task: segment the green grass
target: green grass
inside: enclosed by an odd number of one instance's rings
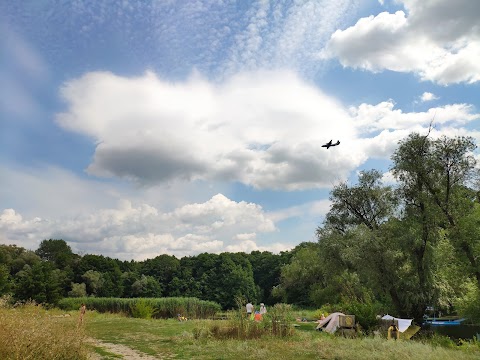
[[[93,346],[94,352],[102,357],[102,360],[119,359],[124,358],[120,355],[118,355],[108,351],[102,348],[97,346]]]
[[[190,320],[182,323],[172,319],[164,320],[152,320],[129,318],[116,315],[99,314],[92,312],[87,314],[86,323],[87,335],[105,342],[124,345],[147,354],[164,358],[217,360],[242,359],[338,359],[400,359],[404,360],[411,359],[452,359],[459,360],[480,358],[480,346],[476,344],[452,348],[412,341],[388,341],[383,339],[367,338],[347,339],[311,330],[311,324],[300,324],[301,328],[295,331],[295,335],[289,338],[281,339],[269,336],[253,340],[217,340],[207,336],[195,339],[193,329],[199,327],[208,328],[207,320]],[[222,325],[228,321],[216,320]]]

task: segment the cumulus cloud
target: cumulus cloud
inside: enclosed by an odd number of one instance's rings
[[[200,180],[238,181],[257,188],[298,189],[329,185],[334,176],[346,177],[349,171],[364,160],[361,156],[355,156],[340,147],[334,152],[322,151],[321,144],[341,134],[345,141],[355,138],[355,132],[347,112],[338,102],[290,72],[260,72],[239,74],[220,84],[211,83],[196,75],[181,83],[169,83],[158,78],[152,72],[136,78],[123,78],[110,73],[90,73],[66,83],[61,92],[68,104],[68,111],[58,115],[57,121],[63,128],[90,136],[98,144],[92,161],[87,170],[91,175],[126,178],[148,185],[180,179],[189,181]]]
[[[134,205],[129,200],[121,200],[115,208],[103,209],[88,213],[81,213],[74,217],[43,219],[39,218],[27,219],[13,209],[5,209],[0,215],[0,230],[2,243],[18,245],[33,249],[37,248],[41,239],[60,238],[66,240],[76,252],[100,253],[109,256],[124,259],[145,259],[164,253],[180,256],[194,255],[201,252],[244,251],[285,249],[287,245],[274,244],[268,245],[261,245],[256,235],[276,231],[275,223],[261,207],[253,203],[232,201],[220,193],[203,203],[186,204],[170,212],[164,212],[146,203]]]
[[[429,92],[425,92],[421,95],[420,99],[422,102],[426,102],[438,99],[438,97],[434,94]]]
[[[326,48],[320,55],[325,58],[337,57],[344,66],[364,69],[376,72],[386,69],[401,72],[412,72],[418,74],[422,80],[427,80],[445,85],[456,83],[475,83],[480,81],[480,25],[478,21],[480,10],[480,3],[476,1],[462,0],[454,2],[447,0],[420,1],[412,0],[397,0],[406,10],[393,13],[384,12],[374,16],[360,19],[355,25],[343,30],[337,30],[331,37]]]
[[[221,83],[212,83],[195,74],[184,82],[173,83],[164,81],[151,72],[139,77],[127,78],[104,72],[89,73],[64,85],[61,92],[68,105],[67,111],[57,116],[58,123],[65,129],[90,136],[97,144],[92,163],[87,168],[88,173],[95,176],[124,178],[148,186],[163,183],[206,181],[237,182],[260,189],[297,190],[322,187],[329,188],[334,181],[345,179],[351,171],[367,160],[369,156],[388,157],[398,141],[412,131],[428,127],[433,118],[441,126],[452,124],[460,126],[478,119],[479,115],[470,104],[451,104],[418,113],[404,113],[390,100],[374,105],[365,103],[349,109],[291,72],[283,71],[265,72],[241,73]],[[328,151],[320,146],[331,139],[341,140],[342,145]]]
[[[421,126],[427,126],[433,121],[438,125],[444,125],[450,123],[454,123],[458,125],[463,125],[476,120],[480,118],[480,114],[475,112],[475,108],[469,104],[456,104],[446,105],[441,107],[431,108],[425,112],[414,112],[406,113],[399,109],[395,109],[395,104],[392,99],[375,105],[367,104],[363,103],[357,107],[350,108],[350,111],[355,120],[355,125],[361,129],[364,134],[372,133],[372,132],[391,129],[396,130],[414,130]]]

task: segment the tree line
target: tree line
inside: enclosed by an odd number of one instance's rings
[[[204,254],[180,258],[163,254],[144,261],[122,261],[98,255],[75,255],[64,240],[52,239],[44,240],[35,252],[15,246],[0,245],[0,294],[12,294],[15,299],[54,303],[63,297],[95,296],[102,297],[152,297],[185,296],[218,302],[225,309],[235,307],[235,298],[240,295],[254,301],[269,304],[282,301],[307,307],[327,307],[331,309],[370,314],[388,312],[420,321],[427,307],[433,306],[445,312],[459,311],[480,321],[480,208],[479,173],[474,154],[477,145],[471,137],[441,137],[433,140],[429,134],[412,133],[400,142],[392,157],[390,172],[395,181],[390,184],[384,182],[382,173],[376,169],[361,171],[355,184],[344,182],[334,186],[330,194],[331,208],[316,231],[318,242],[302,243],[292,250],[278,254],[267,252]]]
[[[292,252],[275,253],[254,251],[249,254],[241,253],[201,254],[194,256],[179,258],[165,254],[143,261],[123,261],[99,255],[88,254],[83,256],[73,253],[67,242],[61,239],[48,239],[41,242],[38,249],[33,251],[13,245],[0,245],[0,295],[11,294],[14,300],[21,301],[32,299],[39,303],[48,303],[55,304],[63,297],[85,297],[83,296],[132,298],[139,297],[194,297],[217,302],[224,308],[234,308],[236,296],[243,296],[255,301],[271,304],[275,302],[271,289],[280,282],[281,267],[288,263]]]

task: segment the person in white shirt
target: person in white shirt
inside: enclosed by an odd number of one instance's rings
[[[263,302],[262,304],[261,302],[260,307],[260,314],[263,315],[268,312],[267,311],[267,310]]]
[[[252,303],[250,302],[246,304],[246,309],[247,315],[251,315],[253,313],[254,309],[254,307]]]

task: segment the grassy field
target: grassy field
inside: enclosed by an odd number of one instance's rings
[[[438,341],[437,345],[427,344],[415,341],[389,341],[382,339],[367,338],[347,339],[314,331],[314,324],[304,324],[296,330],[294,336],[287,338],[277,338],[269,337],[253,340],[217,340],[210,337],[196,337],[200,329],[207,329],[212,321],[196,320],[184,322],[173,320],[148,320],[120,317],[122,316],[89,313],[86,325],[86,335],[107,343],[120,344],[148,355],[160,358],[220,360],[235,359],[330,359],[334,360],[347,359],[457,359],[480,359],[480,347],[475,343],[456,346],[449,342]],[[114,359],[108,355],[102,359]]]
[[[111,314],[102,314],[92,311],[87,311],[84,324],[79,326],[78,321],[78,311],[65,313],[59,310],[48,310],[35,306],[29,306],[22,308],[0,309],[0,359],[76,359],[80,360],[95,359],[109,360],[116,359],[134,360],[171,359],[235,359],[329,359],[333,360],[348,359],[453,359],[480,359],[480,345],[472,342],[457,346],[443,337],[425,344],[418,341],[388,341],[384,339],[368,338],[347,339],[314,331],[314,323],[301,323],[295,330],[293,336],[284,338],[268,336],[253,340],[218,340],[207,334],[212,325],[225,326],[229,324],[227,320],[189,320],[185,322],[174,320],[140,319]]]

